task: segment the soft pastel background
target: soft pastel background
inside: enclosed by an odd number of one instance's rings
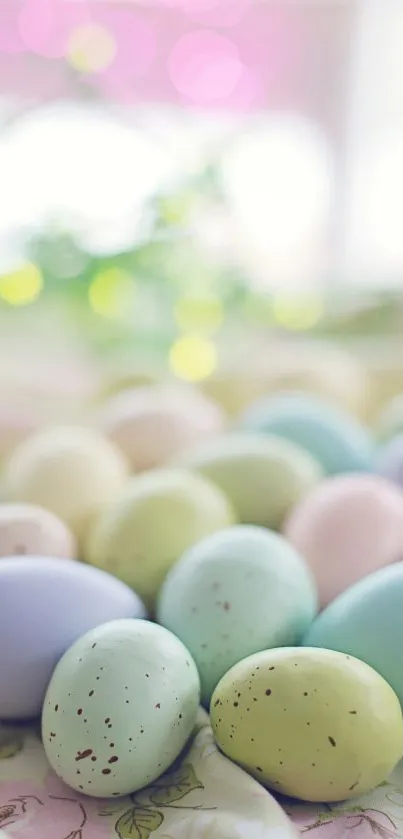
[[[121,385],[173,377],[199,384],[234,414],[256,395],[281,383],[302,385],[341,404],[373,423],[382,404],[403,387],[402,337],[403,237],[403,8],[401,0],[93,0],[0,0],[0,457],[31,429],[47,421],[81,418],[102,394]],[[133,818],[133,802],[125,802],[119,813],[104,815],[104,808],[69,793],[50,773],[35,733],[2,731],[0,742],[0,835],[39,839],[158,839],[254,839],[279,834],[278,812],[265,791],[218,754],[205,727],[192,749],[192,768],[168,781],[164,810],[143,803]],[[302,830],[327,839],[393,837],[401,834],[403,789],[399,770],[390,783],[345,809],[284,805]]]

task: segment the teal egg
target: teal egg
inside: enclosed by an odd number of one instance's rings
[[[358,582],[335,599],[314,621],[307,631],[302,642],[303,646],[325,648],[350,654],[372,666],[392,686],[403,706],[403,678],[402,655],[403,621],[403,563],[400,562],[381,569]]]
[[[269,396],[257,402],[248,409],[241,420],[241,425],[246,431],[278,435],[289,440],[307,450],[321,465],[327,475],[346,472],[371,471],[375,448],[368,431],[352,417],[317,398],[295,392],[288,392]]]
[[[317,595],[314,581],[308,568],[293,547],[281,536],[257,526],[245,525],[231,527],[206,538],[187,551],[169,573],[160,593],[157,612],[159,622],[178,636],[190,651],[198,667],[202,688],[202,700],[207,703],[217,683],[227,670],[240,660],[253,653],[270,648],[297,644],[313,619],[317,608]]]

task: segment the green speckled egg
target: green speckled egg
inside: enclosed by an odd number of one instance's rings
[[[161,590],[157,612],[158,620],[179,637],[191,652],[199,669],[201,680],[203,701],[208,702],[217,683],[227,670],[240,660],[257,651],[273,647],[296,644],[314,619],[317,603],[316,587],[312,574],[301,557],[281,536],[259,527],[246,525],[229,528],[204,539],[188,551],[170,572]]]
[[[184,470],[156,470],[132,479],[115,503],[99,517],[90,534],[85,553],[86,559],[92,564],[110,572],[131,586],[153,608],[156,595],[168,571],[186,549],[207,535],[233,524],[235,517],[230,503],[220,489],[203,477],[189,473]]]
[[[280,793],[313,802],[345,800],[366,793],[384,781],[403,755],[403,720],[397,696],[387,682],[365,663],[341,653],[310,648],[283,648],[258,653],[238,663],[220,681],[211,699],[211,720],[217,742],[222,751],[267,786]]]
[[[59,662],[51,679],[44,702],[42,718],[42,735],[45,752],[52,767],[59,777],[74,789],[96,797],[120,796],[137,790],[151,783],[169,767],[184,747],[194,727],[199,703],[199,679],[196,667],[190,655],[181,642],[165,629],[145,621],[132,619],[107,623],[85,634],[68,650]]]
[[[323,473],[319,463],[303,448],[287,440],[274,436],[265,437],[259,434],[232,434],[202,444],[186,453],[181,462],[189,468],[193,469],[211,480],[224,491],[232,503],[240,522],[280,529],[285,518],[291,510],[321,479]]]

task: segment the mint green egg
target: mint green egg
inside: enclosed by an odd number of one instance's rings
[[[272,435],[267,437],[260,434],[233,433],[201,444],[183,455],[181,462],[188,468],[196,471],[213,482],[224,492],[231,502],[236,513],[238,521],[244,524],[253,524],[279,530],[287,516],[296,505],[324,476],[321,467],[311,454],[299,446],[285,439]]]
[[[183,749],[194,728],[199,706],[199,679],[196,667],[189,653],[180,641],[164,628],[143,620],[128,619],[109,622],[85,634],[61,658],[52,676],[44,701],[42,719],[42,739],[47,758],[57,775],[73,789],[95,797],[121,796],[135,791],[149,784],[166,771]]]
[[[241,426],[245,431],[280,436],[302,447],[320,463],[325,473],[329,475],[347,472],[372,471],[375,447],[368,431],[354,418],[316,397],[296,392],[286,392],[267,396],[250,407],[245,413],[241,421]]]
[[[203,702],[207,703],[217,683],[227,670],[240,660],[253,653],[270,648],[297,644],[315,616],[317,605],[317,597],[314,580],[304,561],[283,537],[262,528],[247,525],[233,527],[208,537],[186,552],[170,572],[160,593],[157,609],[158,621],[180,638],[191,653],[197,665],[201,681]]]

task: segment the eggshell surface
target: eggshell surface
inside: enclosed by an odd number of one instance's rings
[[[340,801],[366,793],[385,780],[401,757],[403,750],[403,722],[399,702],[391,687],[373,670],[364,663],[353,658],[333,651],[297,648],[284,648],[258,653],[238,663],[221,680],[213,695],[211,705],[211,722],[219,747],[230,758],[240,764],[255,777],[277,792],[308,801]]]
[[[100,426],[109,438],[122,450],[136,472],[155,468],[168,461],[176,454],[197,442],[222,431],[225,425],[225,416],[221,408],[206,396],[196,390],[166,385],[145,386],[125,391],[116,396],[106,405],[100,418]]]
[[[64,781],[77,790],[93,796],[119,796],[135,791],[151,783],[169,767],[184,747],[194,727],[199,703],[199,679],[196,667],[190,655],[181,642],[165,629],[154,624],[136,620],[112,621],[90,632],[76,642],[65,654],[55,670],[45,698],[42,720],[42,734],[45,751],[54,770]]]
[[[290,392],[266,397],[250,407],[243,416],[241,424],[244,429],[253,432],[278,435],[285,438],[307,450],[321,465],[326,474],[368,471],[372,468],[374,453],[374,446],[367,431],[353,418],[320,399],[295,392]]]
[[[208,478],[223,490],[232,503],[238,519],[242,523],[260,525],[279,530],[285,517],[300,499],[316,485],[322,476],[321,466],[306,451],[284,439],[274,436],[265,438],[261,435],[231,434],[200,445],[183,456],[181,463]]]
[[[95,626],[117,618],[142,617],[145,613],[141,601],[127,586],[103,572],[68,559],[59,562],[53,558],[31,557],[11,557],[0,560],[0,637],[5,640],[0,649],[0,719],[21,719],[34,717],[40,713],[44,695],[55,665],[66,650],[79,636]]]
[[[45,509],[29,504],[5,504],[0,504],[0,557],[8,557],[12,555],[28,555],[66,557],[73,558],[76,554],[76,544],[73,535],[61,520]]]
[[[39,505],[52,512],[67,524],[79,540],[82,539],[93,516],[116,495],[126,479],[127,469],[123,456],[112,444],[90,428],[72,427],[53,427],[29,438],[18,447],[9,460],[5,482],[11,500]]]
[[[302,641],[303,645],[332,649],[353,655],[367,663],[383,676],[392,687],[403,705],[403,671],[401,665],[401,640],[403,636],[403,563],[399,562],[378,571],[361,580],[340,595],[314,620]]]
[[[381,477],[373,475],[344,475],[328,479],[315,488],[294,510],[284,528],[284,535],[305,559],[313,572],[318,586],[321,606],[326,605],[347,588],[361,578],[384,566],[403,558],[403,492]]]
[[[132,478],[119,498],[96,522],[90,533],[85,555],[89,563],[109,571],[134,588],[151,608],[154,604],[156,595],[168,571],[186,549],[207,535],[234,523],[234,514],[229,502],[223,493],[205,478],[180,470],[157,470]]]
[[[198,667],[201,679],[203,701],[207,703],[218,681],[229,668],[241,659],[259,650],[297,643],[315,616],[317,601],[314,581],[304,562],[282,537],[262,528],[251,526],[238,526],[220,532],[206,538],[188,550],[170,572],[161,590],[157,611],[158,621],[176,634],[190,650]]]

